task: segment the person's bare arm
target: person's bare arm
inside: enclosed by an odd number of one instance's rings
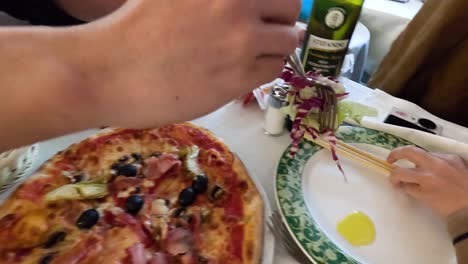
[[[0,120],[0,151],[52,137],[98,125],[89,106],[92,100],[81,95],[80,88],[88,86],[85,79],[80,76],[79,64],[74,55],[77,47],[81,45],[69,29],[63,30],[47,28],[17,27],[13,28],[0,28]]]
[[[271,81],[281,72],[284,62],[283,58],[295,50],[299,37],[294,25],[300,9],[300,1],[282,0],[226,0],[220,1],[200,0],[157,1],[151,0],[130,0],[111,15],[81,26],[57,28],[34,27],[12,28],[0,28],[0,99],[0,151],[82,129],[104,125],[134,127],[149,127],[190,119],[206,114],[236,97],[246,93],[261,84]],[[204,11],[195,13],[202,6]]]
[[[468,207],[458,210],[447,217],[447,225],[449,233],[453,241],[457,255],[457,259],[459,264],[463,264],[468,263],[468,238],[467,240],[468,234]]]
[[[443,217],[447,219],[448,230],[453,240],[457,255],[458,263],[468,263],[468,161],[456,155],[437,153],[429,153],[421,149],[410,146],[393,150],[388,158],[388,162],[394,162],[401,159],[407,159],[417,166],[414,168],[397,168],[392,171],[390,175],[390,179],[393,184],[415,198],[426,204]]]

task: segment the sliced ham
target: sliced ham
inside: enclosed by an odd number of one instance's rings
[[[153,233],[153,229],[151,221],[151,217],[148,215],[140,215],[139,218],[141,225],[145,232],[150,234]]]
[[[210,148],[210,149],[203,151],[201,155],[202,162],[209,166],[221,166],[225,164],[226,162],[224,157],[223,159],[223,155],[217,150],[213,148]]]
[[[158,253],[154,253],[152,258],[149,260],[148,264],[168,264],[168,258],[166,254],[157,252]]]
[[[180,257],[180,263],[183,264],[195,264],[199,262],[197,261],[196,261],[194,253],[191,251],[192,252],[187,252],[187,253],[181,256]]]
[[[191,231],[187,229],[179,227],[172,230],[170,230],[167,236],[166,247],[168,253],[174,256],[184,254],[188,252],[192,249],[193,243],[193,236]]]
[[[157,217],[152,219],[153,236],[157,242],[162,241],[163,241],[167,238],[169,227],[169,226],[165,219],[160,217]]]
[[[116,195],[120,192],[127,190],[129,188],[133,187],[137,187],[141,185],[144,179],[133,177],[118,176],[115,180],[110,183],[108,188],[111,194]]]
[[[103,238],[95,235],[92,235],[82,240],[76,245],[72,248],[61,255],[59,255],[52,260],[51,264],[74,264],[78,263],[87,257],[97,254],[101,251],[102,247],[101,242]]]
[[[135,245],[128,249],[128,252],[130,256],[131,262],[129,263],[136,264],[146,264],[145,249],[143,244],[139,243]]]
[[[164,153],[157,157],[152,157],[148,158],[144,161],[143,174],[146,178],[150,179],[155,180],[159,178],[170,170],[174,167],[182,165],[177,155],[169,153]]]
[[[133,225],[138,224],[138,222],[132,215],[125,213],[121,213],[116,216],[116,221],[117,221],[123,225],[123,226],[128,225]]]
[[[129,214],[123,212],[116,215],[108,211],[104,211],[104,220],[109,224],[113,226],[122,227],[127,227],[131,229],[140,240],[143,243],[148,246],[154,244],[154,240],[151,237],[150,231],[146,230],[145,221],[141,222],[142,221],[138,220],[133,216]]]

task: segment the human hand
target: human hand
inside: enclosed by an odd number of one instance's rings
[[[390,175],[390,181],[396,186],[402,189],[411,196],[421,201],[441,215],[445,217],[461,209],[468,207],[468,162],[460,157],[455,155],[436,153],[429,153],[419,148],[412,146],[407,146],[400,148],[394,149],[387,158],[388,162],[392,163],[401,159],[405,159],[415,164],[416,168],[402,168],[398,167],[393,170]]]
[[[103,124],[136,127],[152,126],[176,121],[189,120],[207,113],[262,84],[271,81],[281,72],[284,63],[283,58],[294,51],[299,41],[298,33],[294,26],[300,7],[300,0],[264,0],[252,1],[248,0],[200,1],[186,0],[174,1],[130,0],[110,16],[80,27],[86,30],[85,44],[94,51],[82,61],[91,61],[87,69],[100,74],[89,75],[91,84],[81,90],[99,106],[95,114],[102,116]]]

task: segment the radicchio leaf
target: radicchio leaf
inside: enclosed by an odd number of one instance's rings
[[[297,75],[289,67],[285,67],[281,75],[281,77],[285,82],[290,84],[291,88],[288,92],[291,99],[293,99],[288,102],[294,106],[296,113],[293,123],[291,133],[292,144],[289,153],[290,157],[294,157],[298,150],[300,142],[304,136],[305,133],[309,133],[315,140],[320,134],[316,128],[308,127],[302,124],[303,119],[306,118],[311,111],[319,109],[323,109],[324,101],[320,97],[304,98],[300,98],[300,92],[302,89],[309,88],[313,89],[317,81],[323,80],[325,78],[318,72],[310,72],[306,73],[307,79]],[[324,131],[323,134],[324,138],[330,143],[331,149],[332,157],[344,178],[345,182],[347,182],[347,178],[337,156],[335,148],[336,142],[336,138],[333,131]],[[339,99],[348,95],[348,93],[339,93],[335,96]],[[327,77],[327,79],[337,83],[337,79],[333,77]]]

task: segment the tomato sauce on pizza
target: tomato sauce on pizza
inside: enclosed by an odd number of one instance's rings
[[[83,263],[161,264],[172,263],[190,264],[243,263],[259,263],[262,255],[263,233],[263,203],[259,193],[240,160],[219,140],[206,130],[189,123],[183,123],[152,129],[112,129],[75,144],[60,152],[44,164],[39,171],[20,186],[0,207],[0,263],[78,264]]]

